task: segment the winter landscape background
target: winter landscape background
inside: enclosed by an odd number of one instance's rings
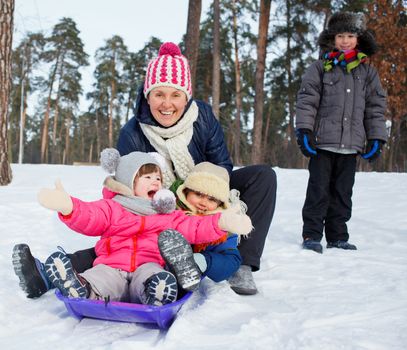
[[[350,222],[350,241],[358,246],[358,251],[325,250],[323,255],[301,249],[301,212],[308,176],[307,170],[275,169],[278,177],[278,193],[276,210],[263,255],[261,270],[254,275],[259,289],[259,295],[246,297],[237,295],[229,288],[227,282],[216,284],[205,278],[200,288],[184,306],[168,332],[150,326],[85,319],[80,322],[69,315],[61,301],[51,292],[36,300],[27,299],[20,289],[11,264],[12,247],[18,243],[29,243],[34,255],[44,259],[60,245],[70,252],[92,246],[96,240],[70,231],[57,219],[56,214],[43,208],[37,203],[36,194],[41,187],[52,187],[55,179],[60,177],[67,192],[84,200],[95,200],[101,198],[101,185],[106,174],[98,167],[85,166],[81,167],[50,165],[13,165],[13,183],[0,189],[0,221],[1,225],[0,258],[0,344],[2,349],[166,349],[325,349],[390,350],[407,348],[407,174],[391,173],[357,173],[353,199],[353,216]]]

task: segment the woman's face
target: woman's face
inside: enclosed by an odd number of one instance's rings
[[[357,44],[357,35],[352,33],[346,32],[344,33],[340,33],[336,35],[335,36],[335,48],[341,51],[354,50]]]
[[[185,93],[175,88],[171,87],[155,87],[149,94],[147,100],[150,106],[150,110],[155,120],[161,125],[165,127],[169,127],[175,124],[181,117],[187,104],[187,97]]]

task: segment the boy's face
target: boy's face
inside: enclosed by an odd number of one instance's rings
[[[135,177],[134,182],[134,195],[145,199],[152,200],[152,199],[156,192],[162,188],[162,181],[160,173],[157,171],[154,172]]]
[[[186,196],[186,199],[190,205],[194,207],[197,211],[199,213],[205,214],[205,212],[212,211],[216,209],[221,205],[221,201],[218,200],[213,197],[194,191],[189,191]]]
[[[340,33],[336,35],[335,36],[335,48],[341,51],[354,50],[357,45],[357,35],[352,33],[346,32],[344,33]]]

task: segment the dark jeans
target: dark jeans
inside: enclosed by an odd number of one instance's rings
[[[348,231],[346,223],[351,217],[352,209],[352,191],[354,183],[356,167],[356,154],[340,154],[322,150],[318,150],[317,156],[310,158],[309,165],[309,178],[305,202],[302,212],[303,220],[303,239],[310,238],[318,241],[322,240],[324,227],[327,242],[339,240],[348,241],[349,237]]]
[[[266,165],[254,165],[252,166],[247,166],[232,172],[230,183],[230,188],[237,189],[240,193],[240,197],[248,206],[248,214],[251,218],[254,229],[249,235],[247,239],[242,239],[238,248],[242,258],[242,264],[251,266],[253,271],[259,270],[260,266],[260,259],[262,255],[266,239],[274,213],[275,208],[277,184],[276,174],[270,166]]]
[[[274,212],[275,207],[277,183],[275,173],[270,166],[264,165],[249,166],[233,171],[231,176],[230,183],[231,188],[237,189],[240,193],[240,197],[248,206],[248,214],[251,218],[254,229],[250,234],[248,238],[242,240],[238,248],[242,258],[242,264],[251,265],[254,272],[260,269],[260,260],[263,250],[265,242]],[[76,271],[80,273],[92,267],[92,264],[96,256],[94,248],[79,251],[72,254],[68,254]]]

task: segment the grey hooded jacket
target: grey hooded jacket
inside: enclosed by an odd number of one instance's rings
[[[338,65],[328,72],[323,72],[323,64],[320,60],[313,63],[306,71],[303,77],[300,89],[297,96],[296,117],[296,128],[313,130],[316,140],[317,147],[324,148],[352,149],[363,153],[366,140],[378,139],[387,142],[387,135],[384,117],[386,106],[386,99],[385,94],[381,86],[379,77],[375,68],[367,64],[361,64],[348,73]]]

